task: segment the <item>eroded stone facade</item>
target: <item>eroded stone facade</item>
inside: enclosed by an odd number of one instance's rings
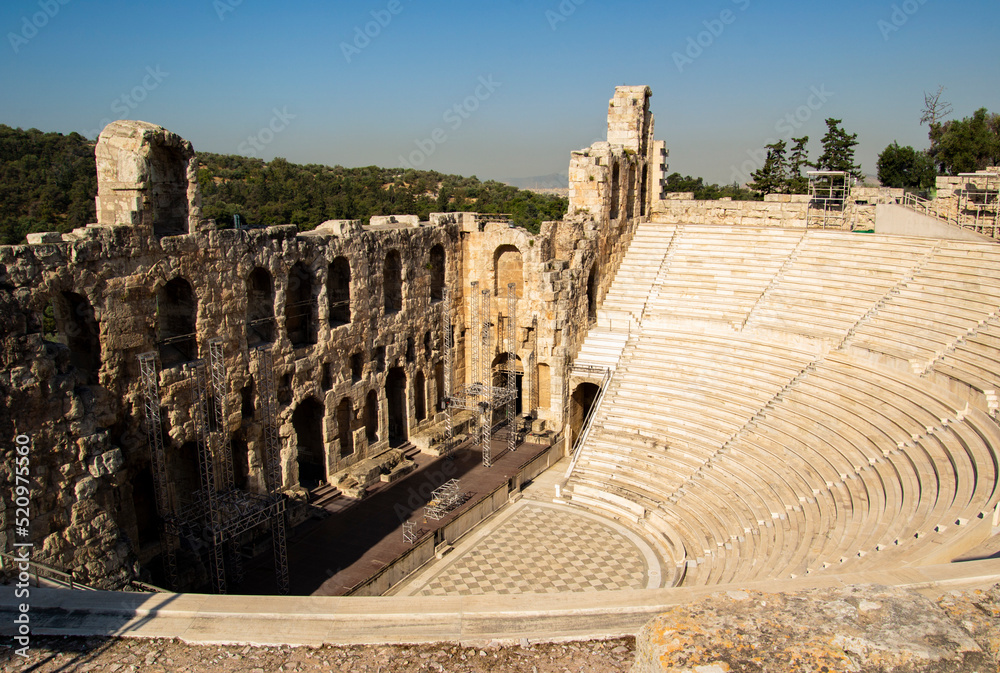
[[[434,214],[428,223],[411,216],[372,218],[371,222],[331,221],[305,233],[290,225],[248,230],[221,230],[201,218],[193,147],[174,133],[145,122],[113,122],[98,141],[98,223],[67,234],[33,234],[26,245],[0,247],[0,315],[3,319],[0,426],[5,441],[0,456],[0,548],[12,549],[16,504],[11,500],[14,436],[31,438],[31,533],[36,560],[73,571],[80,580],[116,588],[154,564],[161,550],[153,478],[144,425],[137,355],[158,351],[170,497],[176,508],[200,485],[192,384],[183,364],[207,356],[208,339],[223,338],[229,390],[224,428],[231,436],[235,485],[258,493],[265,488],[255,346],[273,344],[283,487],[293,495],[382,455],[442,420],[443,370],[442,298],[448,287],[454,306],[455,359],[453,386],[471,382],[468,298],[472,280],[490,291],[492,324],[502,325],[508,281],[517,285],[516,366],[522,373],[522,410],[555,440],[562,434],[570,402],[569,369],[639,220],[648,215],[665,150],[653,142],[648,87],[618,87],[609,107],[609,141],[572,155],[570,214],[561,221],[544,223],[538,235],[472,213]],[[505,348],[495,336],[492,363]]]

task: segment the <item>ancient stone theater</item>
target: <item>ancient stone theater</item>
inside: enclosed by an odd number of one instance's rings
[[[666,143],[654,139],[649,88],[622,85],[609,102],[607,139],[570,155],[568,214],[532,233],[499,216],[464,212],[328,221],[306,232],[293,225],[224,229],[201,217],[196,158],[191,143],[161,127],[140,121],[114,121],[97,140],[97,223],[66,233],[31,234],[24,245],[0,247],[0,427],[3,431],[0,552],[30,541],[38,574],[98,588],[264,594],[392,596],[413,611],[434,610],[423,596],[529,593],[618,596],[646,619],[639,596],[709,586],[781,581],[807,587],[875,571],[889,585],[915,573],[974,567],[953,561],[988,557],[997,526],[1000,383],[1000,246],[996,245],[999,169],[940,179],[935,200],[918,202],[897,190],[860,187],[841,175],[813,173],[811,195],[767,195],[763,201],[695,201],[690,194],[665,194]],[[15,456],[20,445],[31,446],[30,527],[16,527]]]

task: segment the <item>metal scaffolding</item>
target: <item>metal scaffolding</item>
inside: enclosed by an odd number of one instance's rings
[[[529,357],[530,387],[530,399],[529,403],[530,415],[533,419],[537,417],[537,413],[539,402],[538,359],[537,335],[538,333],[538,316],[533,314],[531,331],[532,343]]]
[[[153,475],[156,504],[161,517],[161,537],[163,549],[164,571],[168,582],[176,587],[178,577],[176,553],[179,542],[177,538],[165,523],[165,515],[173,511],[170,501],[166,470],[166,463],[160,412],[160,399],[158,382],[157,357],[156,352],[148,352],[139,355],[140,377],[144,403],[144,414]]]
[[[853,204],[851,197],[853,179],[849,173],[842,171],[807,171],[810,191],[810,200],[807,207],[807,227],[843,229],[850,229],[852,224]]]
[[[453,428],[452,407],[449,401],[451,396],[453,375],[452,370],[453,365],[452,360],[453,336],[452,332],[451,301],[450,288],[444,287],[442,299],[442,327],[444,334],[444,353],[443,390],[446,415],[446,438],[449,446],[454,435]]]
[[[209,364],[200,359],[183,365],[193,391],[193,413],[202,487],[182,506],[170,502],[161,423],[159,412],[160,401],[155,352],[139,355],[149,439],[157,494],[157,505],[164,524],[164,548],[168,580],[177,586],[176,548],[181,537],[197,552],[207,545],[214,589],[219,593],[227,592],[226,551],[228,547],[231,568],[238,581],[243,572],[238,537],[261,524],[271,523],[274,543],[276,574],[279,593],[288,594],[288,574],[285,532],[285,501],[280,492],[280,481],[273,477],[275,470],[280,474],[277,445],[276,412],[273,396],[273,363],[269,347],[258,348],[258,386],[264,423],[266,470],[270,478],[266,494],[249,493],[235,488],[230,438],[227,427],[227,379],[222,338],[209,340]]]
[[[515,319],[516,309],[516,289],[514,283],[508,284],[506,332],[507,349],[506,356],[506,391],[507,395],[506,410],[506,416],[508,439],[508,451],[513,452],[516,448],[516,421],[515,417],[516,409],[516,323]]]
[[[474,327],[471,336],[472,348],[470,369],[472,381],[447,397],[449,412],[454,408],[466,409],[475,412],[477,420],[477,434],[481,447],[484,467],[491,467],[493,460],[492,451],[493,411],[512,401],[516,403],[516,373],[501,387],[493,386],[491,357],[493,349],[490,299],[488,290],[478,291],[478,282],[472,282],[470,324]],[[508,284],[508,297],[509,327],[508,332],[508,367],[514,368],[513,348],[513,336],[516,332],[516,301],[514,284]],[[446,316],[443,320],[447,332],[450,327],[450,304],[446,309]],[[446,360],[450,359],[450,343],[446,340]],[[517,435],[512,422],[507,425],[512,436]],[[508,442],[509,449],[512,441],[516,444],[516,438]],[[480,334],[474,333],[477,327]]]
[[[958,217],[960,225],[996,239],[1000,236],[1000,174],[983,171],[976,173],[960,173],[958,177],[963,178],[962,186],[958,191]]]
[[[463,499],[463,494],[461,493],[459,480],[455,479],[451,479],[432,491],[430,500],[425,507],[425,519],[441,520],[450,511],[462,503]]]

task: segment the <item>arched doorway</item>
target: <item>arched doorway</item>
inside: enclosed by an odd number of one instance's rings
[[[505,388],[507,386],[508,354],[502,353],[494,359],[492,364],[493,378],[493,386]],[[524,371],[519,357],[514,355],[515,387],[516,392],[515,399],[515,414],[521,414],[523,409],[523,383]],[[499,409],[500,415],[497,420],[503,419],[504,409]]]
[[[599,391],[599,386],[585,381],[576,387],[571,396],[570,414],[571,441],[574,445],[579,436],[588,413],[593,405]]]
[[[171,486],[175,495],[175,502],[181,506],[187,505],[202,487],[201,472],[197,444],[192,441],[183,444],[178,448],[172,451],[168,450],[166,455],[168,482]]]
[[[405,443],[408,439],[406,392],[406,374],[402,367],[393,367],[388,370],[385,387],[388,406],[388,435],[390,446],[396,446]]]
[[[323,437],[323,425],[324,409],[322,404],[313,398],[306,398],[293,412],[292,421],[297,443],[296,453],[299,471],[299,485],[310,490],[315,488],[326,479],[324,442]]]

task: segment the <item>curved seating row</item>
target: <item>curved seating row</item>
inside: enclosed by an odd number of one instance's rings
[[[863,357],[857,346],[904,359],[932,359],[932,370],[993,392],[1000,383],[1000,320],[990,316],[1000,303],[1000,250],[987,245],[816,232],[759,239],[758,247],[772,247],[786,256],[754,300],[746,325],[838,342],[849,336],[852,348],[826,352],[803,341],[773,339],[773,333],[724,327],[743,309],[720,310],[700,292],[739,297],[737,288],[765,280],[748,274],[721,285],[720,267],[732,262],[731,250],[753,247],[754,233],[706,232],[685,224],[676,231],[670,258],[650,291],[644,321],[624,350],[566,490],[574,503],[636,522],[667,537],[685,563],[684,584],[704,584],[797,576],[829,568],[861,570],[876,564],[940,562],[977,543],[998,501],[1000,430],[993,418],[928,378],[887,366],[877,357]],[[708,317],[701,329],[684,323],[697,315],[681,305],[693,297]]]

